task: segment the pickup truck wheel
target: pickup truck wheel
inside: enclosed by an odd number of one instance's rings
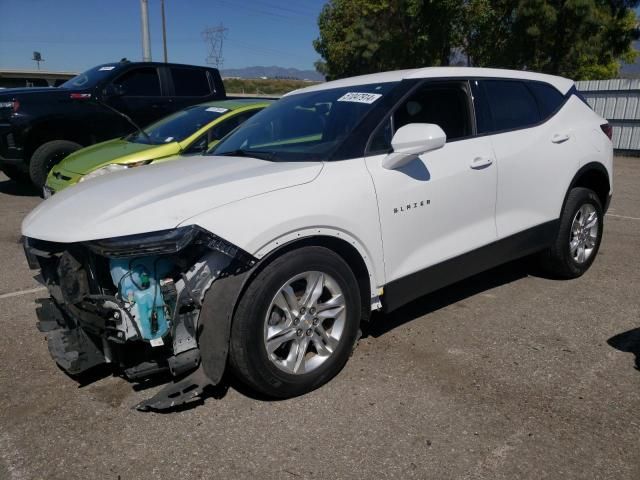
[[[20,170],[20,169],[10,165],[6,165],[0,168],[5,174],[9,178],[21,184],[30,184],[31,182],[29,175],[26,171]]]
[[[32,182],[37,188],[42,188],[46,182],[47,176],[51,169],[63,159],[70,154],[82,148],[82,146],[74,142],[63,140],[55,140],[45,143],[36,149],[31,158],[29,168],[29,174]]]
[[[585,273],[593,262],[597,254],[601,241],[603,229],[603,211],[601,203],[597,195],[590,189],[579,187],[571,190],[567,198],[560,220],[560,225],[557,238],[553,244],[543,255],[543,264],[548,272],[556,277],[568,279],[578,277]]]
[[[282,255],[265,267],[252,281],[240,301],[233,320],[230,347],[230,365],[238,378],[256,391],[271,397],[286,398],[309,392],[327,382],[340,371],[348,359],[356,339],[359,326],[361,302],[356,278],[344,260],[330,250],[322,247],[305,247]]]

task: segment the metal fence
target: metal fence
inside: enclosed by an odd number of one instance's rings
[[[607,119],[613,128],[613,145],[616,150],[640,153],[640,79],[612,79],[610,80],[586,81],[577,82],[577,88],[584,96],[590,105],[598,114]]]

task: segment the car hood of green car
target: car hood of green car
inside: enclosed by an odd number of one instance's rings
[[[160,145],[150,145],[130,142],[124,139],[114,139],[85,148],[68,156],[61,163],[59,167],[70,172],[83,175],[109,164],[127,164],[153,160],[176,154],[180,152],[180,144],[177,142],[172,142]]]

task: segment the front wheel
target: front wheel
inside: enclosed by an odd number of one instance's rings
[[[35,150],[31,158],[29,166],[29,173],[32,183],[39,188],[43,187],[49,173],[52,168],[70,154],[82,148],[82,146],[74,142],[63,140],[54,140],[43,144]]]
[[[557,237],[552,245],[547,251],[542,253],[543,264],[548,273],[556,277],[568,279],[578,277],[585,273],[594,261],[599,249],[603,232],[603,209],[599,198],[592,190],[578,186],[569,192],[560,220],[560,224]]]
[[[356,278],[344,260],[330,250],[320,247],[305,247],[282,255],[264,268],[251,282],[241,300],[234,316],[230,346],[230,365],[237,376],[250,387],[270,397],[285,398],[303,394],[324,384],[339,372],[347,361],[356,340],[361,314],[360,294]]]

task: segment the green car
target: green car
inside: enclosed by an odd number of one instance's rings
[[[223,137],[253,115],[273,102],[269,100],[238,99],[209,102],[189,107],[162,119],[139,132],[132,133],[128,136],[96,144],[72,153],[64,159],[49,172],[44,189],[44,196],[47,197],[67,187],[79,182],[115,171],[146,165],[152,162],[172,160],[178,155],[201,153],[212,147]]]

